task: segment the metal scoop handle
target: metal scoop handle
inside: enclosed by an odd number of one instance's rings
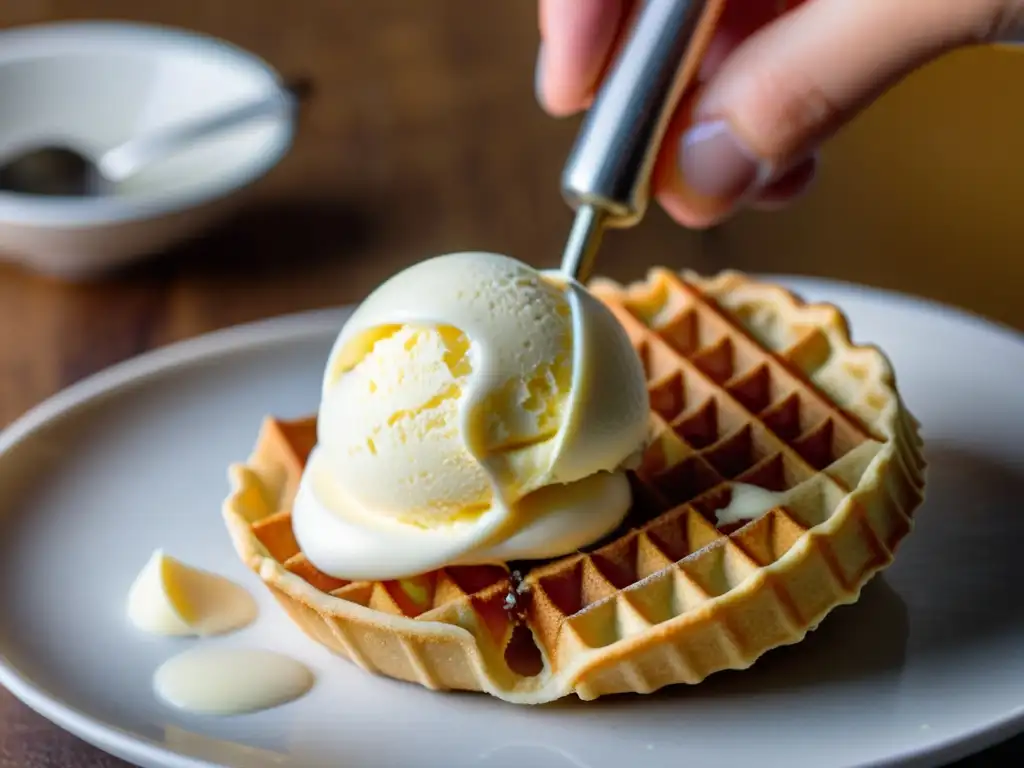
[[[585,280],[603,227],[631,227],[642,219],[649,202],[651,172],[668,124],[683,92],[696,76],[702,59],[726,0],[643,0],[628,36],[586,116],[563,171],[562,192],[567,203],[577,211],[577,219],[563,259],[563,272]]]

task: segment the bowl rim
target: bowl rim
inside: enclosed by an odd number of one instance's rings
[[[292,113],[281,117],[273,136],[262,152],[254,154],[246,163],[232,172],[217,176],[197,187],[159,196],[131,195],[92,198],[70,197],[35,197],[0,191],[0,222],[15,225],[70,229],[81,229],[158,218],[212,203],[256,182],[277,165],[292,148],[297,117]],[[120,21],[94,21],[89,20],[25,25],[0,31],[0,66],[12,62],[88,51],[107,52],[115,45],[122,50],[141,49],[152,50],[156,44],[167,50],[179,50],[186,47],[200,52],[208,59],[235,63],[258,84],[265,85],[285,96],[285,88],[281,75],[267,61],[235,44],[208,34],[165,25]]]

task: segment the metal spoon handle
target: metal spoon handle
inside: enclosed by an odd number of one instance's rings
[[[289,91],[284,89],[232,108],[132,139],[104,153],[97,161],[97,166],[103,177],[115,183],[125,180],[144,167],[170,156],[198,140],[238,126],[254,119],[284,112],[294,106],[294,98]]]
[[[693,81],[724,4],[724,0],[643,0],[630,33],[585,118],[562,175],[562,194],[573,209],[589,208],[588,217],[596,219],[598,226],[627,227],[640,223],[649,201],[649,181],[657,153],[671,117],[687,84]]]

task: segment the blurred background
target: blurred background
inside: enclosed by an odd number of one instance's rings
[[[150,348],[228,325],[287,312],[356,302],[388,275],[425,256],[465,249],[498,250],[537,265],[556,265],[571,218],[559,195],[558,176],[578,123],[549,119],[536,105],[533,93],[537,32],[534,3],[521,0],[297,0],[12,0],[0,4],[0,28],[65,20],[120,19],[166,24],[222,38],[266,60],[282,77],[307,83],[292,148],[237,209],[204,234],[99,279],[71,283],[12,265],[0,266],[0,420],[5,424],[43,398],[87,374]],[[598,270],[619,279],[640,278],[650,265],[816,275],[890,288],[946,301],[1024,328],[1019,283],[1024,276],[1024,158],[1023,56],[1009,47],[960,52],[921,72],[888,95],[827,148],[820,178],[811,194],[787,212],[746,214],[720,228],[700,233],[683,231],[655,209],[639,229],[610,235]],[[117,766],[7,701],[9,716],[25,728],[6,731],[1,743],[10,765]],[[0,112],[18,111],[19,104],[2,103]]]
[[[22,0],[0,4],[0,27],[79,19],[123,19],[172,25],[220,37],[261,57],[283,76],[309,83],[291,152],[249,194],[244,205],[208,233],[94,282],[72,285],[13,266],[0,266],[0,417],[5,423],[38,400],[83,375],[148,348],[223,326],[285,312],[357,301],[387,275],[424,256],[464,249],[498,250],[538,265],[555,265],[571,218],[558,193],[558,175],[576,130],[577,120],[557,121],[544,116],[532,96],[537,32],[534,3],[521,1],[309,0],[287,3],[265,0]],[[617,278],[639,278],[651,264],[820,275],[891,288],[944,300],[1018,326],[1024,324],[1016,283],[1023,273],[1024,223],[1019,211],[1024,165],[1021,131],[1024,104],[1014,97],[1024,76],[1024,57],[1009,47],[965,51],[926,69],[887,96],[829,146],[816,188],[793,209],[782,213],[750,213],[707,233],[684,232],[655,209],[639,229],[610,235],[599,269]]]

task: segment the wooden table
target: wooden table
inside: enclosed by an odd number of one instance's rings
[[[261,187],[251,208],[206,238],[102,283],[72,287],[0,267],[0,418],[5,424],[38,401],[91,372],[159,345],[232,324],[298,310],[358,301],[385,276],[427,255],[463,249],[494,249],[546,266],[555,264],[571,217],[558,195],[558,175],[576,123],[545,118],[532,99],[536,32],[533,4],[522,0],[305,0],[285,4],[276,0],[19,0],[0,4],[0,26],[72,18],[124,18],[189,27],[229,39],[263,56],[286,75],[309,76],[314,86],[293,152]],[[685,232],[656,211],[637,231],[610,237],[601,270],[619,279],[639,276],[652,263],[709,270],[727,266],[770,272],[799,272],[853,280],[943,298],[1024,329],[1024,305],[1015,286],[1024,276],[1024,227],[1020,227],[1017,180],[1024,177],[1024,153],[1016,151],[1024,107],[997,97],[1019,91],[1024,61],[1012,53],[967,53],[930,68],[888,97],[832,145],[816,192],[792,212],[743,216],[727,226],[702,234]],[[4,693],[0,697],[0,766],[82,768],[122,765],[49,724]],[[996,765],[1024,755],[1023,741],[962,765]]]

